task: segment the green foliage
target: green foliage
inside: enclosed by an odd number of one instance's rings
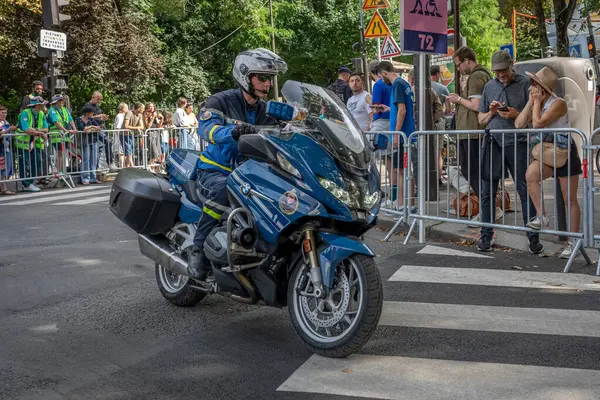
[[[216,91],[234,87],[230,69],[236,54],[245,49],[259,47],[271,48],[271,35],[275,34],[277,51],[289,64],[288,72],[280,78],[280,85],[290,78],[328,86],[336,77],[338,65],[351,65],[351,59],[361,55],[352,50],[352,45],[361,41],[359,0],[273,0],[275,29],[271,28],[268,0],[90,0],[72,0],[66,12],[72,16],[72,21],[60,28],[68,34],[68,51],[61,70],[71,76],[69,94],[75,110],[88,101],[94,89],[104,92],[104,110],[114,113],[118,102],[152,101],[163,104],[174,104],[177,98],[183,95],[197,102]],[[38,0],[18,0],[16,7],[10,0],[0,0],[0,20],[6,29],[0,32],[0,63],[5,69],[0,86],[0,101],[8,101],[17,106],[21,96],[29,91],[30,82],[44,75],[42,65],[46,61],[35,56],[35,40],[42,23]],[[500,15],[497,0],[461,0],[462,33],[483,63],[489,63],[492,53],[502,44],[510,42],[510,31]],[[391,8],[380,11],[395,37],[399,37],[398,0],[391,0]],[[376,41],[367,39],[368,58],[376,58]],[[365,24],[374,12],[366,11]],[[400,57],[401,61],[411,63],[411,57]]]
[[[500,46],[512,42],[512,33],[505,20],[501,17],[499,9],[498,0],[463,0],[459,3],[460,7],[460,17],[461,33],[463,37],[466,37],[468,46],[474,49],[479,63],[491,68],[491,57],[494,52],[499,50]],[[450,24],[454,24],[451,18]]]

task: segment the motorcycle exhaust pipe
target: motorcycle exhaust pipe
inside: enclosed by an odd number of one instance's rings
[[[241,303],[252,305],[258,303],[258,297],[254,288],[248,279],[244,275],[239,272],[234,272],[233,275],[244,288],[250,296],[246,297],[233,294],[229,296],[231,299]]]
[[[187,269],[187,262],[182,259],[171,247],[169,241],[165,237],[159,236],[150,236],[139,234],[138,237],[139,247],[142,254],[170,271],[181,275],[188,276]]]

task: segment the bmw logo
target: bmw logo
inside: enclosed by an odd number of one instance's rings
[[[241,191],[243,195],[248,196],[250,194],[251,188],[249,184],[247,183],[245,183],[241,185]]]

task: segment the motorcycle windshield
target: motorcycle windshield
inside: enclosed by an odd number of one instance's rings
[[[305,133],[310,135],[323,146],[335,157],[345,164],[360,170],[367,170],[371,157],[371,149],[364,134],[338,96],[323,88],[314,85],[292,81],[287,81],[281,91],[287,103],[295,107],[296,113],[294,120],[303,122],[310,129]]]

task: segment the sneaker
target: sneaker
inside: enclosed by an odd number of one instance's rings
[[[540,243],[539,238],[535,237],[529,240],[529,250],[531,254],[539,254],[543,252],[544,248],[544,246]]]
[[[28,186],[24,186],[23,189],[24,192],[37,192],[41,191],[41,189],[33,184],[32,184]]]
[[[82,185],[86,186],[90,184],[91,183],[87,180],[83,180],[82,183]]]
[[[529,222],[525,225],[528,227],[535,230],[539,230],[542,229],[542,225],[544,227],[548,227],[549,225],[549,219],[544,215],[540,216],[538,216],[531,218]]]
[[[481,216],[482,215],[478,214],[472,218],[471,219],[470,221],[473,222],[480,222],[481,220]],[[469,225],[468,223],[467,227],[472,228],[476,228],[479,226],[475,225]]]
[[[504,213],[502,209],[500,207],[496,207],[495,214],[495,221],[500,221],[504,217]]]
[[[489,237],[488,235],[481,235],[481,237],[479,241],[478,240],[477,248],[479,251],[486,252],[490,252],[492,248],[492,242]]]
[[[574,245],[573,243],[569,241],[565,246],[563,250],[560,255],[560,258],[567,259],[569,259],[571,256],[574,250]]]

